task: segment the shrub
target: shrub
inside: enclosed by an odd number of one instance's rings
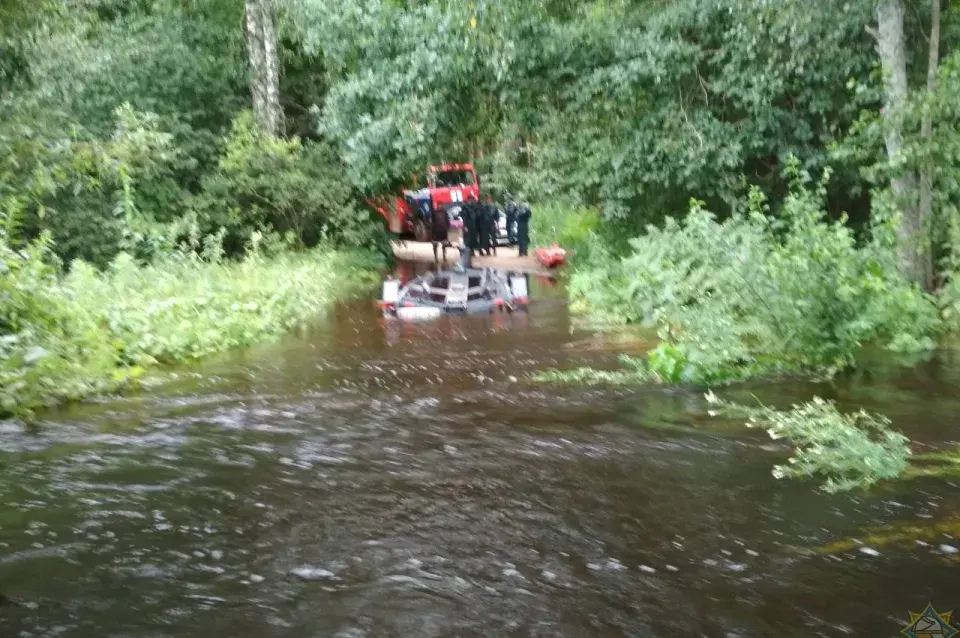
[[[221,262],[222,251],[215,239],[208,240],[203,256],[194,251],[176,252],[148,266],[139,266],[131,256],[122,253],[103,273],[78,260],[67,277],[57,276],[47,235],[20,249],[12,248],[4,233],[0,235],[0,412],[27,418],[38,408],[116,388],[136,378],[143,367],[157,363],[188,360],[280,335],[291,327],[323,312],[334,299],[354,289],[377,262],[361,254],[319,249],[300,253],[282,252],[275,256],[264,256],[256,240],[243,262]]]
[[[346,246],[382,248],[387,242],[383,224],[375,222],[368,208],[360,206],[332,147],[320,142],[302,143],[298,138],[282,139],[264,134],[255,123],[250,112],[246,110],[235,120],[230,134],[226,139],[217,170],[204,179],[202,192],[193,202],[203,234],[213,234],[220,228],[225,228],[228,253],[239,253],[251,231],[265,226],[282,234],[289,232],[302,243],[312,246],[324,239],[332,239]]]
[[[4,233],[0,233],[0,414],[9,413],[27,415],[50,397],[70,400],[123,382],[131,371],[118,368],[119,359],[111,341],[102,333],[95,317],[79,308],[65,295],[52,264],[49,235],[45,234],[19,251],[11,247]]]
[[[574,274],[571,291],[578,308],[608,321],[642,322],[658,330],[661,343],[646,357],[646,370],[664,382],[710,384],[775,373],[832,374],[853,364],[861,344],[874,343],[900,350],[931,349],[939,321],[933,300],[903,280],[896,270],[891,225],[879,219],[869,245],[859,246],[844,220],[829,222],[821,208],[829,172],[815,189],[808,188],[809,178],[793,162],[789,169],[793,186],[778,218],[768,217],[764,197],[754,189],[744,211],[722,222],[695,201],[684,221],[669,219],[663,228],[650,227],[646,235],[630,240],[631,252],[620,260],[602,251],[591,252],[591,260]]]
[[[104,267],[120,250],[132,251],[140,257],[150,257],[165,242],[163,226],[150,204],[180,202],[181,193],[173,177],[173,169],[182,159],[169,134],[162,131],[156,115],[136,112],[127,103],[114,110],[116,128],[108,139],[97,138],[81,126],[68,126],[45,114],[35,115],[34,111],[23,107],[17,112],[5,111],[8,115],[0,128],[0,203],[6,210],[16,209],[17,232],[8,239],[34,240],[46,231],[54,242],[48,246],[66,263],[76,258]]]

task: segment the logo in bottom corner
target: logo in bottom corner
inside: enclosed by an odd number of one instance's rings
[[[900,633],[909,638],[949,638],[960,634],[960,630],[950,624],[952,612],[939,613],[933,607],[929,602],[927,606],[922,613],[909,612],[910,622]]]

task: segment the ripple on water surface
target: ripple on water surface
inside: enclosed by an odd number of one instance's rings
[[[563,345],[572,339],[563,305],[547,299],[523,321],[445,320],[434,326],[381,326],[373,312],[339,315],[327,329],[182,373],[180,382],[142,394],[51,414],[38,435],[5,426],[0,441],[0,635],[29,637],[212,636],[236,638],[309,636],[792,636],[891,635],[929,600],[949,611],[955,606],[957,562],[955,527],[944,526],[941,537],[880,547],[854,543],[823,555],[806,550],[886,524],[949,520],[959,503],[955,486],[923,482],[906,491],[826,497],[801,484],[776,483],[768,475],[779,449],[763,449],[756,433],[710,427],[697,393],[662,389],[584,389],[540,387],[524,379],[532,370],[578,362]]]

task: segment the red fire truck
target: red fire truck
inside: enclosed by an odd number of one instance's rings
[[[404,190],[398,195],[384,195],[368,200],[369,204],[384,217],[391,232],[403,236],[412,236],[418,241],[427,241],[429,237],[429,215],[433,212],[444,211],[453,204],[467,200],[471,195],[479,199],[479,182],[473,165],[469,163],[428,166],[424,179],[413,188]]]

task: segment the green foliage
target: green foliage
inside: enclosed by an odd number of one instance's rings
[[[723,401],[711,393],[706,396],[713,408],[711,414],[746,419],[748,427],[763,427],[773,439],[787,439],[795,449],[787,464],[774,466],[773,474],[776,478],[816,479],[823,481],[822,489],[830,493],[868,487],[879,481],[897,479],[907,468],[909,454],[908,439],[902,434],[891,429],[891,422],[883,416],[871,414],[863,410],[850,414],[841,413],[832,402],[816,397],[811,401],[784,411],[766,407],[750,407]]]
[[[69,26],[40,31],[32,38],[27,53],[32,81],[30,94],[43,110],[61,114],[99,136],[109,132],[113,125],[111,114],[120,103],[129,101],[135,110],[157,113],[168,127],[173,120],[184,123],[192,129],[218,132],[227,126],[231,118],[249,99],[242,31],[239,25],[241,13],[236,8],[222,15],[202,17],[180,11],[154,12],[133,11],[116,19],[106,21],[78,14]]]
[[[74,304],[66,295],[51,264],[50,240],[45,236],[20,250],[11,247],[5,233],[0,232],[0,413],[26,416],[49,399],[71,399],[119,385],[137,373],[136,368],[120,367],[116,349],[109,339],[102,334],[96,318]]]
[[[43,231],[50,233],[59,256],[66,261],[78,258],[103,266],[120,250],[133,251],[140,255],[150,255],[162,241],[156,221],[150,211],[141,209],[141,202],[150,200],[142,196],[146,190],[155,196],[166,187],[175,198],[178,192],[171,168],[178,159],[178,150],[171,145],[172,136],[159,130],[156,115],[136,113],[128,104],[115,108],[116,127],[110,139],[98,139],[77,126],[70,133],[37,127],[29,114],[21,113],[5,122],[0,135],[0,150],[6,151],[0,163],[0,205],[17,211],[20,236],[28,240],[38,238]]]
[[[587,367],[582,367],[571,370],[549,370],[538,373],[533,376],[534,381],[549,383],[557,383],[583,385],[623,385],[636,383],[651,379],[645,361],[622,354],[619,359],[624,368],[619,370],[599,370]]]
[[[326,249],[295,254],[284,251],[273,257],[263,256],[257,235],[247,257],[240,263],[221,262],[219,244],[209,240],[201,255],[194,250],[173,253],[151,265],[139,266],[129,255],[121,254],[103,274],[79,261],[66,277],[57,274],[46,236],[19,249],[12,248],[4,233],[0,238],[0,412],[27,418],[38,408],[123,386],[137,377],[143,367],[162,362],[183,361],[280,335],[296,324],[316,318],[334,300],[368,281],[373,262],[369,257]]]
[[[308,0],[303,0],[290,8],[290,17],[300,30],[300,39],[309,53],[321,52],[332,81],[320,115],[319,132],[337,144],[348,167],[351,182],[363,192],[373,192],[404,180],[430,162],[460,159],[466,142],[489,120],[483,113],[499,109],[494,95],[482,91],[485,77],[478,32],[469,25],[470,7],[452,2],[444,7],[424,2],[408,8],[383,0],[362,0],[334,5]]]
[[[951,330],[955,331],[960,330],[960,214],[955,213],[950,216],[948,223],[948,250],[943,264],[946,275],[944,284],[939,291],[938,299],[944,321]]]
[[[531,240],[535,245],[548,246],[556,242],[566,248],[583,246],[588,240],[589,234],[599,228],[601,219],[598,211],[562,201],[555,200],[536,205],[531,220]]]
[[[351,247],[379,247],[385,243],[382,225],[374,222],[368,208],[357,207],[354,193],[332,148],[321,142],[303,144],[298,138],[282,139],[269,136],[257,127],[250,112],[246,110],[237,118],[227,139],[217,169],[204,180],[202,193],[192,202],[203,233],[212,233],[221,228],[225,229],[227,242],[231,252],[238,252],[251,229],[266,227],[281,233],[290,233],[298,240],[311,246],[326,238]]]
[[[523,191],[533,201],[562,199],[589,204],[634,233],[686,207],[691,196],[706,200],[714,211],[726,213],[747,179],[777,201],[787,188],[780,171],[787,156],[796,155],[810,171],[826,164],[828,146],[844,135],[863,109],[879,108],[879,93],[851,89],[870,80],[876,57],[863,26],[873,20],[869,4],[829,0],[758,3],[751,0],[687,0],[669,3],[585,2],[412,3],[383,0],[353,0],[332,5],[312,0],[288,3],[287,19],[307,53],[322,58],[329,92],[317,105],[318,130],[341,149],[352,183],[366,193],[389,188],[430,162],[447,159],[474,159],[483,165],[486,183],[498,190]],[[831,201],[857,196],[861,180],[855,166],[838,171]]]
[[[697,201],[683,222],[670,218],[662,228],[650,227],[647,233],[630,241],[632,252],[620,260],[598,250],[574,275],[571,290],[579,308],[609,322],[640,322],[657,329],[661,342],[646,358],[649,372],[665,383],[715,384],[761,375],[792,373],[830,375],[853,364],[860,345],[872,343],[900,350],[932,348],[931,337],[939,327],[933,300],[906,283],[897,272],[890,245],[891,225],[877,222],[870,245],[857,246],[851,230],[841,222],[828,222],[820,206],[825,194],[826,176],[813,191],[808,186],[809,176],[794,164],[791,169],[793,187],[777,219],[766,215],[765,198],[755,189],[744,211],[721,223]]]

